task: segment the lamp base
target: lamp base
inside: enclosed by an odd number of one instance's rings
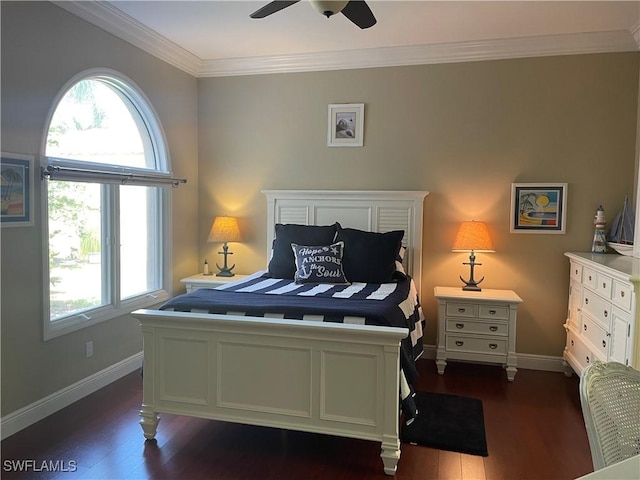
[[[228,251],[228,246],[226,241],[223,246],[223,252],[219,252],[219,254],[222,254],[224,258],[224,263],[221,268],[216,262],[216,265],[219,271],[215,276],[222,277],[232,277],[236,275],[232,271],[235,265],[228,267],[227,259],[228,255],[232,255],[233,253]]]
[[[470,265],[470,277],[468,281],[464,279],[460,275],[460,279],[465,285],[461,290],[468,291],[481,291],[481,288],[477,285],[484,280],[484,277],[477,281],[474,278],[474,267],[478,265],[483,265],[480,263],[476,263],[474,251],[472,250],[469,258],[469,262],[463,262],[464,265]]]
[[[221,277],[231,277],[236,275],[232,272],[231,273],[231,269],[221,269],[220,272],[217,273],[216,276]]]
[[[462,289],[462,290],[467,291],[481,291],[482,289],[474,283],[475,284],[465,284],[464,288],[463,286]]]

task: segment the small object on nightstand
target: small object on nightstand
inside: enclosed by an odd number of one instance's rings
[[[474,278],[474,266],[483,264],[475,262],[475,252],[494,252],[492,240],[489,235],[488,229],[485,222],[468,221],[461,224],[452,248],[452,252],[470,252],[469,261],[462,264],[470,266],[470,276],[469,280],[464,280],[460,275],[460,279],[466,285],[461,289],[469,291],[482,291],[478,284],[484,280],[483,276],[478,282]]]
[[[203,275],[207,276],[212,274],[209,270],[209,265],[206,259],[204,261]]]

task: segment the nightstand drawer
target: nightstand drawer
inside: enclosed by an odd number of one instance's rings
[[[509,324],[507,323],[472,320],[449,319],[447,321],[446,328],[447,332],[451,332],[480,334],[504,336],[508,336],[509,330]]]
[[[497,306],[483,305],[479,305],[479,318],[492,319],[509,320],[509,307],[505,306]]]
[[[507,340],[503,339],[471,337],[460,335],[454,335],[450,334],[447,335],[446,344],[448,351],[457,352],[469,352],[489,354],[507,354]]]
[[[449,316],[471,318],[477,317],[478,305],[474,304],[449,302],[446,306],[446,315]]]

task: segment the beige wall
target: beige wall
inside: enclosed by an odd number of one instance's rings
[[[568,286],[568,263],[562,252],[591,250],[595,209],[602,203],[610,221],[628,193],[633,196],[639,55],[629,53],[540,58],[328,72],[199,79],[199,226],[200,258],[217,259],[218,246],[206,244],[206,232],[215,214],[238,214],[246,243],[233,246],[237,272],[250,272],[266,264],[265,228],[266,204],[261,189],[387,189],[431,191],[425,202],[424,256],[422,300],[427,318],[427,343],[435,344],[436,305],[432,293],[434,285],[460,285],[458,275],[468,276],[468,268],[461,264],[468,257],[449,251],[459,222],[471,219],[488,221],[497,253],[479,255],[478,277],[486,274],[485,288],[512,288],[524,299],[518,317],[517,352],[560,357],[563,348]],[[567,234],[563,235],[509,234],[510,183],[514,182],[568,182]],[[361,148],[328,148],[326,142],[328,103],[365,102],[365,146]]]
[[[117,70],[132,79],[147,95],[158,114],[168,142],[174,174],[190,178],[191,182],[173,192],[174,227],[173,242],[174,288],[179,288],[179,279],[197,269],[196,247],[197,183],[193,181],[197,176],[196,89],[198,84],[194,78],[87,23],[47,2],[2,2],[1,60],[2,64],[2,151],[39,156],[45,127],[45,119],[56,94],[71,77],[90,68],[102,67]],[[130,317],[123,317],[44,342],[42,331],[42,266],[46,260],[42,250],[40,180],[36,177],[35,227],[1,229],[1,329],[1,359],[2,415],[10,413],[106,368],[141,351],[142,342],[139,324]],[[94,341],[94,357],[85,359],[84,345],[88,341]]]

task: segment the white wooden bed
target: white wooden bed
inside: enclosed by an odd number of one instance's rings
[[[400,455],[399,424],[399,343],[408,333],[408,329],[321,322],[151,310],[138,310],[131,314],[141,322],[144,346],[143,402],[140,413],[144,436],[149,439],[155,438],[160,412],[370,440],[381,442],[381,456],[386,474],[394,475]],[[342,226],[378,232],[403,229],[405,233],[403,244],[407,249],[404,264],[420,292],[423,201],[428,192],[386,191],[264,191],[267,198],[267,245],[270,252],[276,223],[319,225],[340,222]]]

